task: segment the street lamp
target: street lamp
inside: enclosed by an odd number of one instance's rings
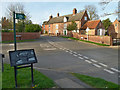
[[[88,40],[88,31],[91,30],[87,27],[86,31],[87,33],[87,42]]]

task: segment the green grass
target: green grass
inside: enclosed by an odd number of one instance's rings
[[[35,39],[32,39],[28,40],[16,40],[16,42],[25,42],[36,41]],[[13,41],[2,41],[2,43],[13,43],[15,41],[11,40]]]
[[[31,69],[29,68],[24,68],[22,69],[18,69],[17,72],[18,70],[17,78],[18,82],[17,80],[18,84],[18,87],[21,88],[51,88],[55,86],[56,86],[54,82],[50,79],[38,71],[36,70],[32,71],[34,72],[34,85],[36,86],[32,87],[31,84]],[[14,69],[12,66],[11,68],[9,64],[4,64],[4,72],[2,74],[2,88],[15,88],[14,71]]]
[[[118,90],[118,87],[120,87],[120,86],[119,86],[116,84],[105,80],[100,78],[97,78],[89,76],[83,75],[76,73],[70,73],[82,81],[91,86],[94,88],[116,88],[116,90]],[[120,90],[120,89],[119,89],[119,90]]]
[[[93,42],[84,40],[80,40],[76,38],[70,37],[62,36],[62,38],[66,38],[74,40],[77,40],[89,43],[95,44],[101,46],[111,46],[109,45],[104,44]]]

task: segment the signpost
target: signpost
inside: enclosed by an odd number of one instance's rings
[[[37,63],[37,59],[35,54],[34,49],[22,50],[17,50],[16,41],[16,28],[15,30],[16,26],[15,23],[15,19],[19,19],[24,20],[25,19],[25,15],[21,13],[17,13],[13,12],[13,18],[14,32],[14,51],[9,51],[9,54],[11,66],[14,66],[15,80],[15,86],[17,89],[17,69],[26,68],[27,67],[31,67],[31,71],[32,85],[33,86],[34,79],[33,78],[33,63]],[[25,65],[25,66],[19,66],[21,65]],[[28,65],[25,64],[30,64]]]
[[[15,19],[25,20],[23,19],[25,19],[25,15],[21,13],[15,13],[15,10],[13,13],[13,19],[14,31],[14,50],[16,51],[17,50],[16,41],[16,28]]]
[[[34,49],[26,49],[28,50],[23,50],[9,51],[10,63],[13,68],[14,65],[15,79],[15,85],[17,88],[17,69],[26,68],[27,67],[31,67],[31,72],[32,86],[34,85],[33,82],[34,84],[33,73],[33,63],[37,63],[37,59],[35,54]],[[26,65],[26,64],[30,64],[31,65]],[[20,66],[23,65],[25,66]]]

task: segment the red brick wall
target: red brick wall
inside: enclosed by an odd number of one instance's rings
[[[112,45],[112,37],[108,36],[88,36],[88,40],[93,42],[105,44],[110,45]],[[82,39],[80,38],[83,37],[83,40],[87,40],[87,35],[80,35],[76,33],[73,33],[73,37],[76,38]]]
[[[37,33],[16,33],[16,35],[21,35],[21,38],[19,38],[17,36],[16,40],[20,40],[21,39],[21,40],[34,39],[40,38],[40,33],[36,32]],[[14,40],[14,33],[11,32],[7,33],[8,32],[3,32],[2,35],[2,41],[7,41]]]

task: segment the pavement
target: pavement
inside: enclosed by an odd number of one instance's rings
[[[88,85],[87,85],[71,75],[70,72],[77,73],[94,77],[98,77],[117,84],[119,83],[118,80],[120,77],[118,73],[120,72],[120,70],[118,66],[118,49],[105,47],[98,46],[86,43],[81,42],[77,42],[73,40],[69,40],[64,38],[51,36],[41,36],[39,40],[32,42],[17,43],[17,48],[20,49],[34,49],[35,50],[38,61],[38,63],[34,64],[34,68],[38,70],[53,80],[59,87],[64,88],[92,88]],[[6,57],[4,61],[4,62],[9,63],[9,57],[8,52],[12,50],[14,50],[13,44],[2,44],[2,49],[3,47],[2,53],[4,53]]]

